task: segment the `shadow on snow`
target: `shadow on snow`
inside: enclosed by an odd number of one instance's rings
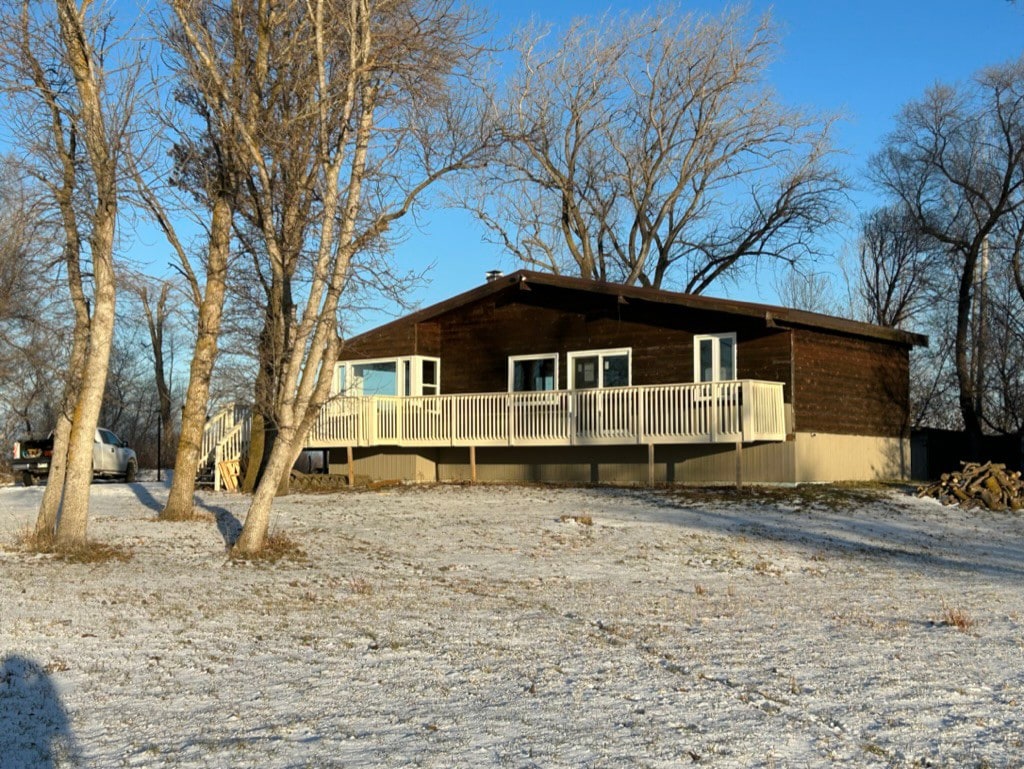
[[[39,664],[23,656],[11,655],[2,660],[0,667],[0,768],[31,767],[35,769],[49,769],[61,766],[82,766],[82,758],[71,728],[70,720],[57,691],[48,674]]]
[[[1007,535],[1003,527],[986,534],[989,523],[1002,516],[1024,529],[1018,514],[962,511],[958,508],[949,508],[950,524],[938,517],[927,521],[900,503],[898,498],[880,496],[874,499],[854,499],[837,510],[801,498],[795,490],[791,500],[780,494],[765,499],[743,492],[708,500],[699,494],[687,499],[687,490],[657,491],[597,488],[591,492],[606,499],[622,496],[644,503],[630,512],[636,520],[683,526],[721,535],[738,535],[803,547],[813,552],[830,552],[897,563],[907,568],[929,567],[1024,581],[1024,537]],[[882,517],[875,510],[886,507],[890,517]],[[856,508],[870,506],[875,509],[860,511]],[[967,515],[970,519],[954,520]]]

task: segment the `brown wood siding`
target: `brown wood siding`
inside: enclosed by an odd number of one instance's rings
[[[795,380],[793,397],[795,430],[802,432],[817,432],[841,434],[897,437],[905,430],[908,418],[909,388],[909,353],[906,347],[862,339],[801,329],[793,330]]]
[[[339,360],[354,360],[392,357],[416,354],[416,327],[412,323],[407,326],[401,325],[390,325],[365,333],[352,341],[344,344],[339,354]]]
[[[905,427],[908,408],[908,349],[906,345],[826,330],[774,327],[768,318],[629,299],[623,300],[612,294],[578,291],[536,284],[528,291],[513,287],[449,309],[418,323],[394,323],[358,337],[342,351],[342,359],[375,358],[417,354],[441,357],[442,393],[501,392],[508,388],[508,356],[558,353],[559,387],[568,387],[567,352],[628,347],[633,351],[632,374],[635,386],[693,381],[693,339],[695,334],[735,332],[737,336],[738,378],[783,382],[785,402],[792,405],[794,430],[842,435],[899,436]]]
[[[644,385],[693,381],[693,334],[735,332],[738,336],[738,376],[785,382],[787,402],[791,391],[788,330],[768,328],[762,320],[635,302],[620,305],[614,297],[579,294],[567,302],[563,292],[554,293],[541,287],[483,301],[479,304],[455,309],[438,319],[442,365],[442,392],[453,393],[501,391],[508,389],[508,356],[554,353],[559,354],[559,387],[568,387],[567,356],[568,352],[631,347],[633,385]]]

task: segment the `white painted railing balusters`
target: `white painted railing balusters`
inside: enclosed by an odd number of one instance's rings
[[[783,383],[750,380],[722,382],[673,384],[569,391],[463,394],[407,397],[385,396],[339,397],[326,404],[307,441],[307,446],[369,446],[620,445],[632,443],[685,443],[784,440]]]

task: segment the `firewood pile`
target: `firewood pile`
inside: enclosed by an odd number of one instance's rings
[[[1019,510],[1024,509],[1024,482],[1019,471],[1007,471],[1005,464],[964,462],[961,470],[943,474],[937,482],[919,487],[917,497],[934,497],[946,505],[959,505],[965,508],[983,507],[994,511]]]

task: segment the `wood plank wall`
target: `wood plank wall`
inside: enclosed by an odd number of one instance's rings
[[[863,339],[803,329],[794,330],[794,418],[796,431],[889,437],[899,437],[906,431],[909,417],[909,350],[905,347]]]

